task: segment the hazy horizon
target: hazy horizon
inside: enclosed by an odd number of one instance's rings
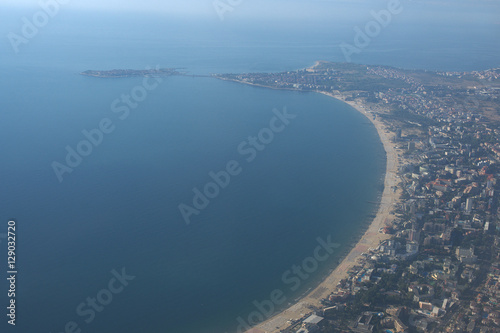
[[[129,12],[136,12],[153,13],[159,15],[174,15],[180,18],[194,18],[219,19],[216,4],[220,4],[219,11],[225,11],[225,20],[234,21],[240,19],[279,20],[285,19],[316,20],[335,19],[350,20],[361,19],[369,15],[370,11],[387,7],[389,1],[379,0],[370,1],[366,0],[349,1],[345,0],[288,0],[265,1],[261,0],[247,1],[241,0],[237,1],[217,0],[172,1],[146,0],[141,2],[112,0],[104,2],[93,0],[81,2],[66,0],[60,4],[66,11],[74,11]],[[477,1],[463,0],[456,1],[446,0],[409,0],[400,2],[406,8],[411,9],[411,15],[402,13],[406,20],[419,20],[423,22],[434,21],[448,21],[459,20],[481,24],[500,24],[500,19],[497,14],[500,7],[500,3],[492,0],[481,0]],[[5,0],[0,3],[0,7],[14,7],[25,10],[40,8],[40,3],[48,3],[55,0]]]

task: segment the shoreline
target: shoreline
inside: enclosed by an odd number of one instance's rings
[[[399,167],[399,155],[395,147],[395,144],[391,142],[390,137],[391,133],[385,129],[384,124],[378,118],[374,119],[371,112],[367,111],[365,105],[351,101],[346,101],[343,96],[325,92],[318,92],[324,95],[334,98],[349,105],[369,119],[376,129],[383,146],[386,153],[386,167],[384,179],[384,187],[376,215],[375,216],[362,236],[356,244],[326,278],[317,286],[314,289],[310,290],[294,304],[263,322],[257,325],[246,333],[278,333],[282,330],[290,326],[289,321],[300,319],[313,312],[310,308],[321,306],[321,300],[329,296],[336,287],[340,281],[348,277],[348,271],[357,265],[358,260],[362,258],[362,254],[377,247],[384,240],[391,238],[390,235],[379,233],[379,229],[391,223],[394,217],[390,212],[393,206],[399,199],[401,194],[401,190],[393,191],[393,186],[397,186],[398,182],[397,172]]]

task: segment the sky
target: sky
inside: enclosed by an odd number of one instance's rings
[[[302,27],[306,24],[317,26],[321,29],[329,29],[333,23],[349,26],[362,25],[373,19],[372,13],[387,9],[390,1],[400,1],[404,11],[393,19],[427,28],[428,23],[449,25],[450,29],[461,24],[473,26],[490,26],[492,31],[500,29],[500,0],[0,0],[0,26],[6,26],[6,30],[11,30],[21,25],[23,17],[33,21],[33,16],[41,10],[42,4],[60,3],[59,13],[80,13],[92,20],[95,12],[119,14],[126,12],[135,14],[152,13],[166,18],[187,19],[200,19],[220,25],[233,25],[236,29],[246,20],[250,23],[261,21],[266,24],[278,24],[286,21],[284,28],[291,26]]]
[[[390,0],[0,0],[0,6],[25,6],[35,8],[39,7],[40,2],[44,3],[58,1],[66,4],[62,5],[68,9],[110,11],[142,11],[177,15],[178,16],[209,17],[218,16],[214,4],[218,3],[222,7],[227,6],[228,11],[237,18],[297,18],[314,17],[318,18],[355,17],[363,11],[375,10],[385,8]],[[450,12],[460,11],[464,8],[472,6],[485,15],[495,15],[500,17],[500,1],[496,0],[401,0],[401,4],[430,12],[446,10]],[[463,15],[472,14],[469,9]]]

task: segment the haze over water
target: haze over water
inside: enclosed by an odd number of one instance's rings
[[[4,37],[0,56],[1,90],[0,138],[2,149],[0,206],[1,220],[18,219],[19,295],[18,332],[62,332],[67,322],[76,321],[84,332],[221,332],[234,330],[239,316],[246,318],[255,308],[252,301],[268,299],[272,290],[281,289],[289,302],[315,284],[337,261],[374,213],[385,167],[385,153],[370,121],[344,104],[320,94],[269,90],[206,78],[168,77],[123,121],[109,107],[114,100],[142,83],[142,78],[98,79],[77,75],[87,69],[182,67],[194,74],[293,70],[310,66],[317,60],[344,61],[338,45],[341,41],[352,42],[352,25],[364,25],[369,19],[369,7],[354,21],[338,20],[304,24],[296,20],[269,22],[264,26],[255,20],[236,21],[240,7],[223,23],[216,18],[186,21],[166,16],[145,14],[77,13],[70,11],[57,15],[29,44],[21,46],[21,52],[15,55]],[[458,32],[442,21],[422,29],[422,21],[405,11],[353,61],[421,69],[471,70],[498,66],[498,26],[488,24],[472,29],[464,23]],[[177,208],[180,203],[192,204],[193,190],[210,182],[209,171],[221,171],[231,159],[239,162],[243,171],[187,226]],[[54,161],[64,162],[67,146],[75,147],[84,137],[81,131],[95,129],[103,118],[111,119],[116,129],[60,183],[50,165]],[[283,273],[312,255],[319,238],[329,236],[342,247],[294,292],[282,279]],[[250,164],[238,151],[238,145],[268,126],[276,108],[297,116]],[[75,309],[89,297],[95,297],[122,268],[135,277],[88,325]],[[2,35],[20,27],[19,18],[34,11],[17,8],[2,16]],[[3,278],[0,288],[8,288]]]

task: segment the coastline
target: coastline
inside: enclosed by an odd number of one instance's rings
[[[386,168],[384,180],[384,188],[377,213],[365,232],[358,242],[343,259],[341,263],[316,287],[299,300],[288,308],[259,324],[246,333],[278,333],[282,330],[290,326],[290,321],[302,318],[312,313],[311,307],[317,307],[321,306],[321,300],[329,296],[336,287],[340,281],[348,277],[348,271],[354,267],[365,252],[376,247],[383,241],[390,238],[390,235],[379,233],[379,229],[391,223],[394,217],[390,212],[393,206],[399,199],[401,194],[401,190],[393,191],[393,186],[397,186],[398,182],[397,172],[399,167],[399,155],[394,144],[390,139],[390,132],[386,130],[384,124],[378,118],[374,119],[371,113],[362,104],[351,101],[346,101],[343,96],[325,92],[320,93],[336,99],[348,104],[369,119],[375,127],[386,153]]]

